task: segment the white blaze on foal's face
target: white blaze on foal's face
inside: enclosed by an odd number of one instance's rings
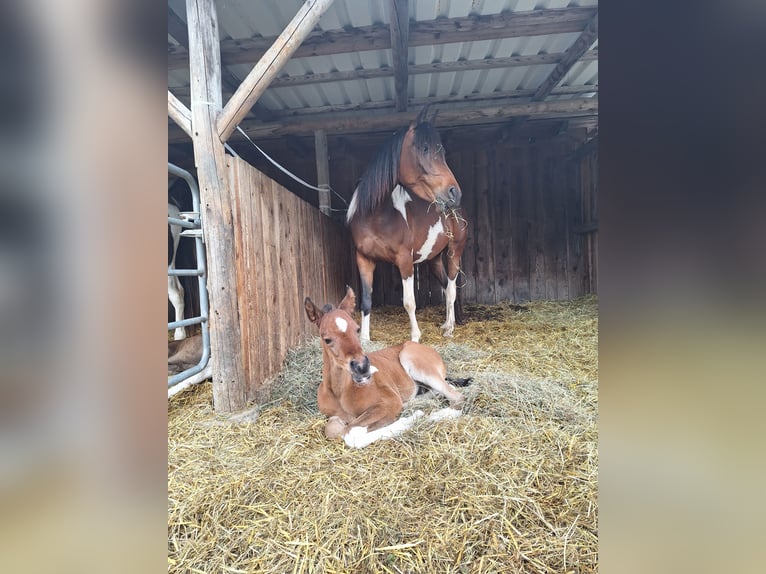
[[[344,319],[340,317],[336,317],[335,322],[338,328],[341,333],[346,333],[346,332],[348,328],[348,322]]]

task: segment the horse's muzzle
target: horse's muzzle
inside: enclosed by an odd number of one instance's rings
[[[462,196],[461,190],[456,186],[451,186],[447,191],[447,207],[452,208],[458,207],[460,204]]]
[[[351,360],[350,363],[350,368],[353,381],[358,384],[364,384],[368,383],[372,374],[370,367],[369,358],[365,355],[361,361]]]

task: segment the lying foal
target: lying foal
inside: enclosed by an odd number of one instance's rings
[[[423,411],[417,411],[408,417],[399,419],[404,404],[416,396],[419,387],[416,381],[445,396],[452,406],[431,414],[429,419],[436,420],[458,416],[465,397],[445,381],[446,368],[439,354],[432,348],[410,341],[365,355],[360,344],[359,327],[352,317],[356,299],[350,286],[338,309],[329,304],[320,310],[309,298],[305,299],[304,306],[309,320],[318,326],[323,347],[323,379],[318,388],[318,405],[321,412],[329,417],[324,434],[329,438],[343,437],[348,447],[361,448],[381,438],[393,436],[412,426],[415,420],[423,415]]]

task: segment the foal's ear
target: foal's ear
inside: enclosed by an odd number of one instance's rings
[[[312,302],[310,298],[306,297],[304,301],[304,306],[307,316],[311,322],[319,326],[322,317],[324,313]]]
[[[346,312],[350,315],[352,315],[354,311],[356,300],[355,294],[351,287],[347,286],[346,294],[344,298],[339,305],[340,309]]]

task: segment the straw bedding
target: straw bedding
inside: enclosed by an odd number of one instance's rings
[[[464,417],[435,423],[422,420],[402,435],[355,451],[322,436],[325,419],[316,408],[316,387],[321,379],[321,353],[318,338],[290,352],[279,376],[272,382],[266,403],[255,407],[247,423],[236,423],[212,413],[210,384],[202,384],[170,400],[168,411],[168,572],[351,572],[356,573],[597,572],[597,301],[590,297],[570,302],[531,303],[523,307],[467,305],[468,324],[457,327],[452,341],[439,336],[444,309],[430,308],[417,311],[424,341],[441,351],[451,376],[472,376],[475,382],[465,389]],[[371,349],[408,339],[409,328],[403,308],[373,309]],[[418,398],[405,412],[420,408],[428,413],[447,404],[440,398]]]

